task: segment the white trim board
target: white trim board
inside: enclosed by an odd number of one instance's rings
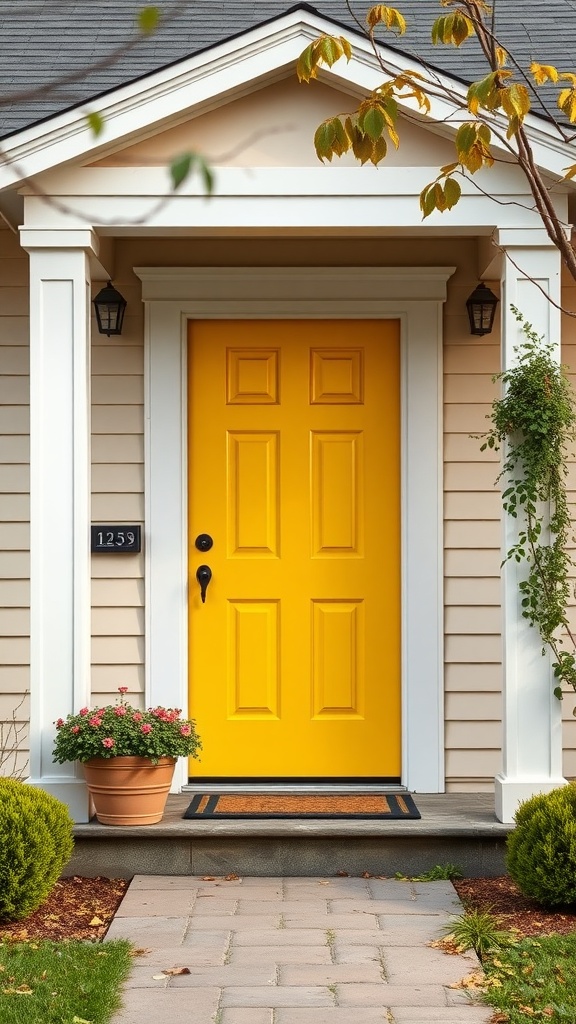
[[[444,784],[442,541],[442,306],[453,267],[409,268],[133,268],[142,283],[142,297],[145,304],[146,429],[146,701],[187,708],[187,580],[186,361],[187,323],[188,319],[327,318],[339,319],[392,318],[401,320],[402,356],[401,407],[402,485],[402,784],[417,792],[443,792]],[[186,764],[182,762],[177,788],[186,782]]]

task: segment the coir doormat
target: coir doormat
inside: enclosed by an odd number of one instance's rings
[[[417,819],[421,817],[412,797],[407,794],[395,794],[291,795],[236,794],[216,795],[196,794],[182,818],[188,819],[201,818],[234,819],[275,819],[298,818],[333,819]]]

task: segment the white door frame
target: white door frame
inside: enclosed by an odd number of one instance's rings
[[[359,268],[342,267],[268,268],[145,268],[133,268],[142,282],[142,297],[145,304],[146,672],[146,702],[188,708],[188,645],[187,612],[188,554],[187,521],[187,322],[191,319],[399,319],[401,328],[402,748],[402,783],[415,792],[444,792],[442,412],[442,306],[453,267]],[[187,764],[181,760],[174,788],[187,782]]]

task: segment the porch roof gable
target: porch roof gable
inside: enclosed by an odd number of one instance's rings
[[[26,183],[26,179],[68,164],[88,163],[239,97],[294,74],[295,63],[302,49],[319,34],[334,31],[335,22],[319,16],[309,5],[299,5],[288,12],[219,43],[112,90],[91,106],[74,107],[22,130],[4,141],[5,160],[0,170],[0,189],[10,189]],[[358,97],[378,87],[382,78],[382,72],[368,39],[360,33],[347,29],[349,36],[354,35],[354,56],[350,62],[340,61],[332,68],[322,71],[322,81]],[[576,146],[559,141],[542,118],[530,116],[527,120],[537,162],[545,173],[561,178],[567,165],[576,159]],[[458,107],[442,99],[433,100],[431,117],[420,116],[410,100],[402,107],[427,127],[450,138],[456,130]],[[406,54],[395,49],[381,47],[387,64],[401,71],[406,67]],[[86,120],[87,109],[97,109],[104,119],[104,130],[96,137]],[[445,80],[452,90],[464,94],[465,85],[448,75]]]

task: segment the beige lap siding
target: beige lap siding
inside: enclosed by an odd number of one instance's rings
[[[500,343],[498,327],[485,338],[471,337],[465,307],[466,299],[477,283],[475,260],[470,258],[450,281],[444,320],[444,480],[445,605],[445,698],[446,784],[449,791],[492,791],[494,775],[501,769],[501,689],[502,683],[500,546],[500,503],[495,481],[499,470],[498,455],[480,452],[481,442],[469,436],[485,432],[491,403],[497,392],[491,376],[500,369]]]
[[[11,774],[15,768],[24,767],[28,757],[27,723],[29,711],[29,630],[30,626],[29,545],[29,399],[28,258],[19,246],[17,237],[0,222],[0,746],[13,744],[14,730],[11,724],[14,713],[19,731],[19,752],[16,759],[8,758],[0,768],[0,774]]]
[[[261,240],[206,240],[196,248],[184,241],[117,239],[115,283],[129,302],[122,337],[108,339],[92,331],[92,522],[144,524],[143,385],[143,309],[133,265],[243,264],[290,265],[305,263],[359,265],[457,264],[459,268],[450,282],[445,314],[444,377],[445,601],[446,776],[449,791],[492,790],[492,779],[501,768],[500,505],[496,479],[499,463],[492,453],[479,453],[479,443],[468,435],[483,431],[496,389],[490,378],[500,366],[499,332],[482,339],[470,338],[464,300],[476,284],[476,246],[472,241],[451,239],[423,242],[348,239],[339,248],[318,240],[274,242]],[[1,229],[0,242],[0,718],[6,717],[29,687],[28,317],[27,260],[11,231]],[[128,685],[133,701],[144,701],[144,555],[130,556],[92,555],[92,689],[95,702],[114,700],[119,685]],[[565,699],[565,773],[576,776],[576,721],[571,715],[576,696]],[[576,324],[564,323],[569,336],[563,357],[576,377]],[[568,289],[566,302],[576,308],[576,289]],[[571,482],[576,487],[576,462],[571,468]]]
[[[94,321],[92,334],[92,522],[106,524],[140,524],[144,536],[143,355],[143,310],[138,283],[128,268],[119,267],[113,282],[128,302],[122,335],[118,337],[99,335]],[[118,696],[117,687],[129,686],[129,699],[136,704],[144,702],[144,554],[92,554],[92,687],[94,703],[113,702]],[[93,285],[96,292],[101,285]]]

